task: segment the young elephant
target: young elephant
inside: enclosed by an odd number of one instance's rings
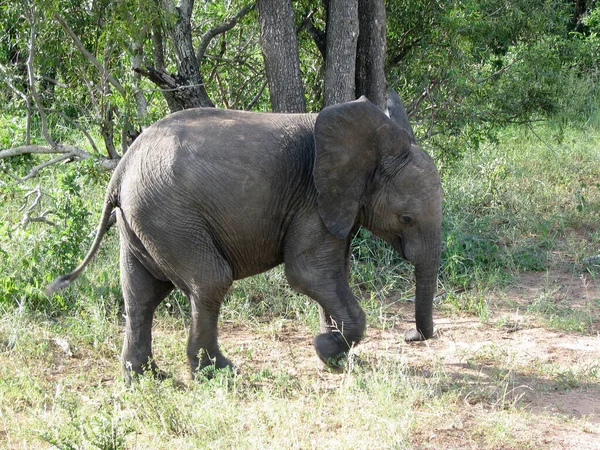
[[[105,233],[111,211],[116,208],[120,237],[121,281],[125,305],[126,329],[121,361],[127,374],[158,370],[152,356],[151,329],[155,308],[175,286],[185,293],[191,304],[191,324],[187,352],[192,372],[210,365],[221,368],[231,364],[220,352],[217,340],[217,323],[221,303],[233,280],[245,278],[285,262],[285,273],[291,286],[317,301],[336,328],[315,337],[314,344],[319,357],[327,363],[337,359],[363,338],[366,317],[348,284],[348,257],[352,230],[360,224],[393,246],[403,257],[414,264],[416,280],[416,329],[406,331],[406,341],[424,340],[433,336],[432,305],[440,259],[442,210],[442,192],[439,174],[431,158],[415,144],[406,113],[398,97],[392,90],[388,101],[389,117],[366,99],[328,107],[318,114],[273,114],[198,108],[179,112],[160,120],[141,135],[120,162],[108,186],[98,233],[86,258],[72,273],[60,277],[47,288],[51,292],[66,286],[78,276],[96,252]]]

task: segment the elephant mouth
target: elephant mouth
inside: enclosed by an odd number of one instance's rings
[[[396,235],[394,239],[393,244],[394,249],[398,252],[403,259],[408,261],[408,260],[406,256],[404,248],[404,242],[401,236],[400,235]]]

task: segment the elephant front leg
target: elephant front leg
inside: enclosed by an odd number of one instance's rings
[[[305,261],[297,260],[293,262],[286,262],[286,274],[291,286],[300,292],[310,296],[318,302],[321,307],[325,326],[322,321],[322,333],[316,336],[314,340],[314,346],[319,357],[327,366],[335,368],[340,367],[340,363],[353,345],[357,344],[363,337],[366,326],[366,317],[356,298],[349,287],[343,260],[340,267],[336,265],[326,267],[322,264],[309,264]]]
[[[129,250],[126,244],[121,244],[121,279],[125,308],[125,333],[122,352],[122,363],[124,375],[130,382],[134,374],[141,374],[148,369],[156,375],[161,376],[160,372],[152,357],[152,335],[151,330],[155,309],[174,287],[171,282],[156,279]]]
[[[315,300],[322,306],[326,321],[326,327],[321,326],[321,334],[317,335],[313,342],[316,351],[320,359],[329,367],[338,368],[350,349],[362,340],[366,327],[366,317],[349,287],[343,290],[343,295],[338,297],[339,291],[333,296],[314,295]]]

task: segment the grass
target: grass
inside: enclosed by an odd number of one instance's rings
[[[584,417],[542,413],[529,406],[553,392],[598,396],[600,362],[590,356],[600,325],[599,263],[586,259],[597,254],[600,243],[600,156],[597,145],[600,135],[593,130],[539,125],[534,136],[528,128],[507,129],[498,142],[486,144],[443,173],[445,194],[444,245],[439,290],[447,293],[436,306],[436,320],[442,330],[441,338],[416,346],[403,344],[402,334],[413,314],[413,278],[411,267],[363,229],[354,239],[351,258],[351,285],[360,296],[368,319],[368,337],[340,375],[322,370],[310,343],[319,326],[316,303],[288,288],[281,268],[235,283],[222,307],[221,338],[225,354],[241,367],[237,376],[219,372],[212,380],[190,381],[184,353],[190,307],[181,293],[173,293],[159,308],[154,329],[156,360],[171,378],[162,383],[146,377],[131,388],[122,383],[118,360],[122,338],[122,309],[118,277],[118,237],[110,231],[98,256],[79,281],[60,296],[46,298],[41,289],[51,277],[75,264],[89,244],[89,233],[95,225],[105,177],[84,164],[68,176],[48,171],[26,188],[1,188],[0,226],[0,447],[13,448],[269,448],[562,448],[560,435],[596,439],[595,426]],[[41,208],[55,207],[58,229],[41,223],[19,228],[25,194],[38,183],[48,193]],[[543,353],[533,355],[527,339],[545,346],[544,336],[564,336],[557,342],[584,346],[576,359],[565,350],[553,359]],[[536,272],[537,290],[518,284],[522,273]]]

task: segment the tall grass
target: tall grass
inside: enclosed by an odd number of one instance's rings
[[[446,247],[442,272],[444,279],[453,284],[463,285],[491,280],[525,270],[543,270],[553,263],[553,253],[564,245],[564,240],[574,231],[582,231],[591,246],[583,251],[592,251],[600,210],[600,155],[598,148],[599,133],[593,130],[544,125],[533,125],[505,130],[497,143],[485,143],[478,152],[469,155],[455,167],[444,174],[445,204],[444,226]]]

